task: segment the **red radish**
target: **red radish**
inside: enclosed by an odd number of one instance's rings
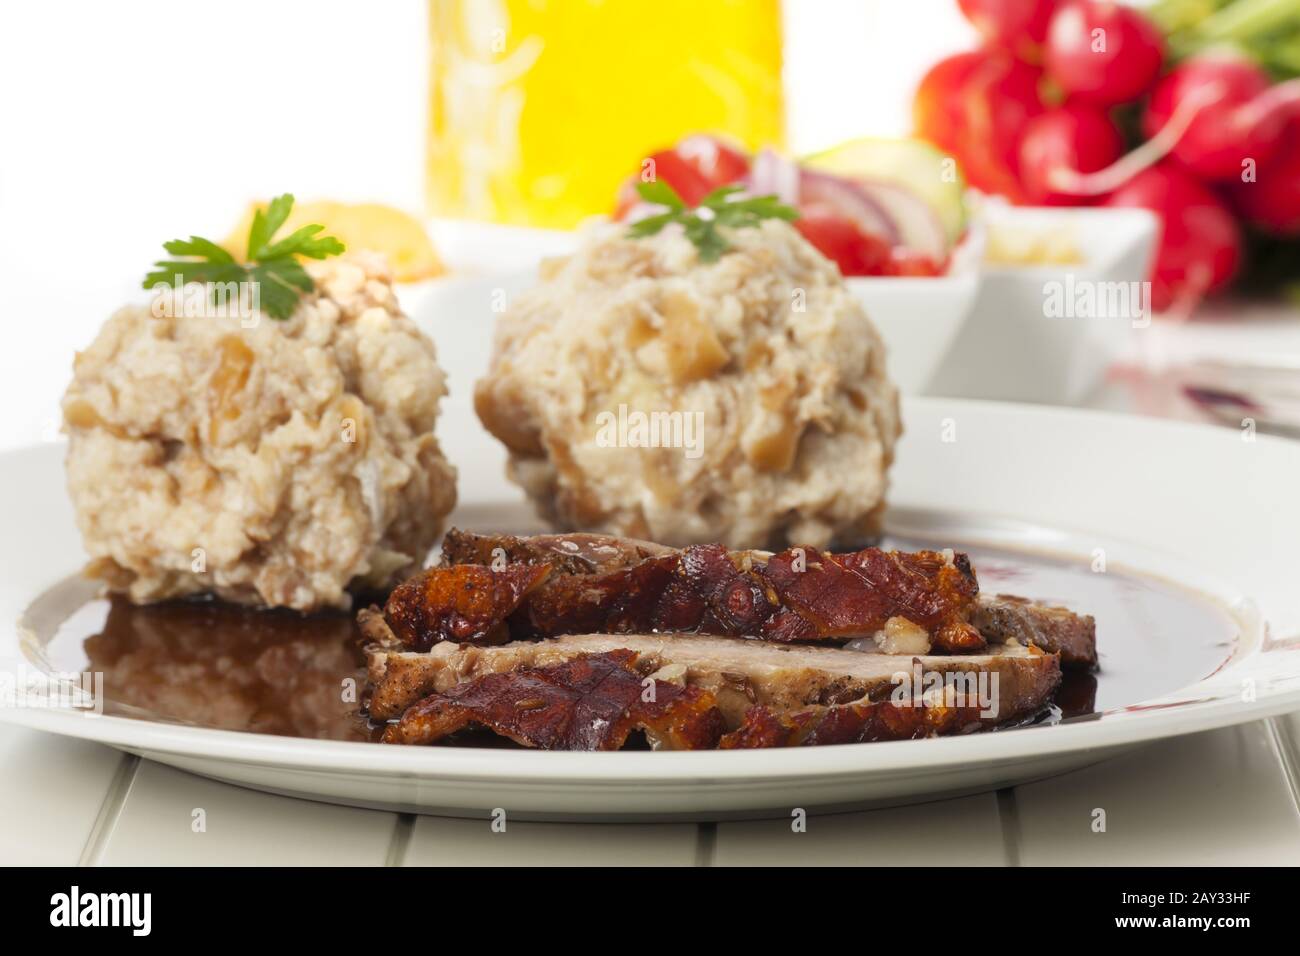
[[[1166,161],[1141,172],[1103,201],[1106,206],[1146,208],[1156,213],[1162,221],[1157,250],[1151,272],[1153,307],[1163,311],[1189,312],[1202,297],[1226,286],[1237,273],[1242,253],[1242,235],[1238,224],[1225,204],[1187,172],[1170,162]]]
[[[967,179],[971,184],[986,192],[1003,194],[1015,201],[1024,201],[1025,197],[1019,182],[1018,144],[1028,122],[1045,110],[1039,89],[1043,71],[1002,54],[976,67],[959,92],[958,105],[965,115],[965,123],[957,156],[963,163]]]
[[[1034,63],[1041,62],[1042,47],[1057,0],[958,0],[958,5],[966,17],[989,42],[1012,53],[1020,59]]]
[[[1164,43],[1159,31],[1142,13],[1121,4],[1096,0],[1067,0],[1052,17],[1044,55],[1047,72],[1073,100],[1107,106],[1132,101],[1146,91],[1156,79],[1164,58]]]
[[[1286,92],[1285,86],[1276,87],[1268,99],[1263,95],[1270,89],[1270,79],[1263,69],[1248,59],[1234,55],[1204,55],[1185,61],[1163,77],[1154,90],[1143,118],[1143,132],[1150,138],[1173,119],[1176,113],[1190,102],[1200,101],[1187,127],[1172,146],[1173,156],[1203,178],[1223,180],[1240,177],[1247,159],[1261,164],[1276,148],[1286,115],[1270,103],[1279,91]]]
[[[1300,116],[1296,116],[1288,125],[1280,141],[1280,145],[1270,158],[1258,164],[1254,181],[1236,181],[1232,187],[1232,199],[1237,209],[1253,224],[1269,232],[1280,235],[1300,236]]]
[[[947,152],[956,153],[961,142],[964,119],[958,103],[958,93],[976,68],[987,61],[992,55],[985,51],[973,51],[950,56],[936,63],[925,75],[918,86],[913,102],[913,122],[917,135],[928,140]]]
[[[1091,173],[1109,166],[1123,155],[1124,141],[1119,129],[1103,110],[1089,106],[1068,104],[1037,116],[1028,122],[1020,143],[1018,162],[1021,182],[1028,200],[1038,204],[1067,205],[1079,202],[1069,191],[1078,173]]]
[[[1221,54],[1196,57],[1175,68],[1158,83],[1142,121],[1149,139],[1106,168],[1069,177],[1058,173],[1059,190],[1078,196],[1094,196],[1113,192],[1142,171],[1171,155],[1204,180],[1239,177],[1248,159],[1260,163],[1274,152],[1288,111],[1300,103],[1300,79],[1269,87],[1267,76],[1252,62]]]

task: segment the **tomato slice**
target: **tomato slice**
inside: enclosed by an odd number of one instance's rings
[[[673,150],[707,181],[711,190],[743,179],[750,172],[751,164],[749,156],[715,136],[695,135],[682,140]]]
[[[674,150],[668,150],[653,154],[650,158],[654,165],[654,176],[672,187],[688,206],[696,206],[712,189],[710,182],[697,168]]]
[[[695,206],[709,193],[718,188],[741,180],[749,173],[750,157],[716,137],[704,135],[694,135],[686,138],[672,149],[659,151],[647,158],[653,163],[655,178],[665,182],[674,189],[689,206]],[[615,219],[623,219],[631,208],[641,202],[636,187],[643,173],[639,172],[620,186],[615,214]]]
[[[653,165],[647,168],[647,173],[652,168],[654,179],[667,183],[683,200],[688,206],[696,206],[712,189],[707,179],[693,166],[671,149],[652,154],[648,159]],[[641,201],[636,187],[645,173],[643,172],[630,177],[620,189],[615,217],[621,219],[634,206]]]
[[[886,240],[860,230],[854,222],[843,217],[814,213],[804,213],[793,223],[797,230],[825,256],[835,262],[844,276],[880,275],[889,264],[891,248]]]

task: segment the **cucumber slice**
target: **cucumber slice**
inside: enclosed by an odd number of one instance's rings
[[[804,158],[801,162],[810,168],[846,177],[892,183],[906,188],[931,206],[942,225],[949,245],[953,245],[965,229],[967,214],[964,198],[966,184],[960,170],[945,154],[929,144],[918,140],[877,138],[864,138],[851,141]]]

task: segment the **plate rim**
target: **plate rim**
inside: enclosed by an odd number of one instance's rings
[[[349,773],[446,781],[576,785],[583,784],[709,785],[846,779],[871,774],[913,774],[927,771],[942,772],[969,763],[996,765],[1048,756],[1134,745],[1273,717],[1300,708],[1300,686],[1253,702],[1203,701],[1184,707],[1144,711],[1136,720],[1089,720],[1054,726],[952,737],[839,745],[834,747],[736,751],[719,762],[717,751],[633,752],[550,752],[485,748],[387,747],[367,742],[306,739],[145,721],[108,715],[93,717],[67,710],[0,708],[0,722],[105,744],[132,752],[158,753],[238,764],[330,774]],[[76,724],[93,728],[90,733],[73,729]]]

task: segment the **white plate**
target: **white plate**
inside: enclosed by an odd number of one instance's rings
[[[916,399],[904,403],[908,430],[893,473],[893,506],[910,524],[941,522],[955,544],[1028,547],[1089,561],[1101,547],[1111,569],[1128,568],[1180,582],[1227,606],[1240,621],[1241,635],[1213,675],[1085,721],[958,738],[753,752],[582,754],[458,748],[411,748],[273,737],[42,709],[0,709],[0,720],[101,742],[201,774],[266,790],[330,801],[419,811],[484,815],[499,807],[518,817],[720,817],[896,802],[1004,786],[1081,766],[1145,741],[1238,723],[1300,708],[1300,596],[1291,552],[1300,535],[1300,503],[1294,494],[1300,445],[1264,437],[1248,442],[1232,431],[1082,412],[950,400]],[[6,531],[0,543],[0,615],[13,622],[30,601],[77,568],[81,553],[63,488],[59,447],[44,446],[0,456],[0,491]],[[460,521],[478,524],[500,513],[504,485],[494,465],[460,451],[446,435],[462,470]]]

